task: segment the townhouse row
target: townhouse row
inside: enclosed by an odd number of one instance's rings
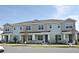
[[[62,20],[52,19],[42,20],[38,20],[36,19],[32,21],[23,22],[11,24],[7,23],[3,25],[3,33],[1,34],[2,40],[2,41],[7,42],[14,42],[14,41],[22,43],[62,43],[69,44],[67,43],[72,42],[74,45],[77,40],[77,35],[78,31],[76,29],[76,25],[75,27],[76,20],[75,20],[68,18],[69,19]]]

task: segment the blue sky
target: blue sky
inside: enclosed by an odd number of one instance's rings
[[[19,22],[23,21],[27,21],[35,19],[44,19],[51,18],[53,13],[55,13],[55,7],[49,6],[51,5],[47,6],[49,5],[45,6],[36,6],[38,5],[34,6],[30,5],[32,6],[27,5],[29,6],[0,6],[0,20],[1,20],[0,24],[5,24],[6,22],[11,23]]]
[[[55,19],[53,18],[57,19],[61,19],[72,18],[77,20],[76,26],[79,31],[79,26],[78,28],[79,24],[79,19],[78,21],[79,17],[79,5],[16,5],[18,6],[14,5],[0,5],[0,25],[2,25],[6,23],[15,23],[20,22],[27,21],[35,19],[41,19],[39,20],[46,19]]]

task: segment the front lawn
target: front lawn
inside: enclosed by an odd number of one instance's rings
[[[26,47],[31,48],[79,48],[79,45],[71,45],[73,46],[67,45],[55,45],[51,44],[53,45],[41,44],[0,44],[0,46],[5,46],[18,47],[24,47],[28,48]]]

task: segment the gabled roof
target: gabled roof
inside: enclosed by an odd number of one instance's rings
[[[52,19],[42,20],[38,20],[36,19],[32,21],[28,21],[17,23],[14,24],[18,24],[29,23],[38,23],[49,22],[59,22],[57,23],[62,22],[64,21],[62,20]]]
[[[12,26],[12,24],[7,23],[2,26],[7,26],[5,25],[9,26]]]
[[[4,24],[4,26],[7,25],[11,26],[16,25],[24,24],[28,24],[39,23],[61,23],[66,21],[70,21],[75,22],[76,20],[69,18],[65,19],[67,20],[54,19],[50,19],[42,20],[35,19],[31,21],[20,22],[18,23],[10,24],[8,23]]]
[[[64,21],[71,21],[76,22],[76,20],[71,18],[68,18]]]

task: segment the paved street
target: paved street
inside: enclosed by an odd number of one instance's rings
[[[6,46],[8,47],[3,47],[5,48],[5,52],[3,53],[79,53],[79,48],[32,48],[20,47],[14,47]]]

